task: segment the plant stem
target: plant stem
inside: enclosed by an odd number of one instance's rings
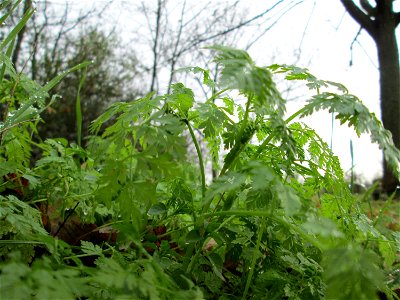
[[[226,162],[223,167],[220,173],[219,177],[220,177],[226,173],[226,172],[236,159],[244,148],[245,145],[241,143],[241,139],[244,132],[248,123],[249,114],[252,97],[249,97],[249,98],[246,104],[246,108],[244,117],[243,122],[240,129],[236,139],[234,147],[231,150],[228,155],[229,155],[234,152],[233,159],[231,160]]]
[[[242,300],[246,299],[251,282],[253,277],[255,265],[256,264],[257,256],[261,242],[261,240],[263,233],[265,221],[264,218],[260,225],[260,228],[258,234],[256,245],[253,252],[253,255],[250,267],[249,275],[248,275],[244,292],[242,298]]]
[[[257,158],[261,153],[266,146],[267,146],[274,136],[274,135],[272,132],[263,142],[258,148],[256,154],[255,153],[254,158]]]
[[[6,52],[6,55],[7,57],[11,57],[13,49],[14,49],[14,46],[15,40],[12,40],[12,41],[9,46]],[[4,64],[3,62],[3,66],[0,71],[0,83],[2,83],[4,76],[6,68],[5,62]],[[6,116],[6,113],[5,114]]]
[[[202,199],[206,198],[205,197],[206,186],[205,181],[205,174],[203,158],[200,147],[196,138],[193,130],[191,126],[189,121],[185,120],[185,122],[188,128],[194,144],[195,146],[199,161],[200,172],[202,185]]]
[[[86,66],[83,71],[82,77],[80,80],[78,88],[75,106],[76,119],[77,133],[77,143],[81,148],[82,132],[82,117],[81,102],[81,98],[80,96],[83,85],[86,79],[87,70]]]
[[[210,213],[206,213],[202,215],[205,218],[212,216],[228,216],[247,217],[257,217],[255,216],[261,217],[276,218],[276,215],[271,214],[271,212],[267,211],[261,211],[241,210],[230,210],[228,211],[219,211]]]
[[[224,89],[212,95],[206,102],[210,102],[214,100],[222,94],[229,90],[229,88],[225,88],[227,89]]]
[[[350,139],[350,147],[351,163],[351,174],[350,189],[353,194],[354,190],[354,155],[352,139]],[[331,149],[332,151],[332,146]]]
[[[206,218],[212,216],[225,216],[248,217],[265,217],[270,219],[286,227],[292,231],[295,232],[304,239],[315,246],[320,249],[326,249],[327,247],[325,246],[314,237],[303,230],[299,225],[293,224],[281,217],[276,214],[266,211],[261,211],[239,210],[230,210],[228,211],[221,211],[210,213],[206,213],[200,216]]]
[[[36,241],[22,240],[0,240],[0,244],[29,244],[45,245],[45,242]]]
[[[273,133],[272,133],[268,136],[258,148],[258,149],[255,155],[254,154],[254,158],[257,158],[273,138],[275,135],[274,131]],[[304,106],[303,108],[299,110],[290,116],[285,122],[287,124],[288,124],[294,119],[302,113],[304,112],[305,108]]]
[[[194,264],[198,259],[202,251],[202,247],[198,248],[195,254],[191,259],[189,264],[186,270],[186,273],[189,274],[193,271],[192,270]]]
[[[299,115],[305,111],[306,107],[304,107],[302,108],[293,114],[287,119],[286,119],[285,123],[288,124],[294,119],[299,116]]]

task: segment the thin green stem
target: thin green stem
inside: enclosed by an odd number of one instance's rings
[[[13,129],[11,128],[17,127],[25,123],[27,123],[35,121],[35,119],[30,119],[26,120],[16,123],[5,128],[1,130],[0,131],[0,135],[1,135],[8,130]]]
[[[205,174],[203,158],[200,147],[197,140],[193,130],[191,126],[189,121],[186,120],[185,122],[188,128],[194,144],[195,146],[199,161],[200,173],[201,177],[202,189],[202,197],[204,200],[205,196],[206,187],[205,178]]]
[[[274,136],[274,135],[272,132],[263,142],[258,148],[256,154],[253,156],[256,158],[259,156],[266,146],[267,146]]]
[[[100,254],[90,253],[84,253],[86,254],[82,254],[71,256],[63,257],[63,260],[67,260],[75,258],[80,258],[94,256],[101,256]],[[102,253],[110,252],[107,248],[106,250],[102,250]]]
[[[350,141],[350,145],[351,163],[351,172],[350,185],[351,189],[350,189],[353,194],[354,191],[354,166],[355,168],[354,162],[354,158],[353,143],[351,138]],[[332,145],[331,147],[331,152],[332,150]]]
[[[264,218],[260,225],[260,230],[259,228],[258,235],[256,245],[254,251],[253,250],[253,255],[250,267],[250,270],[248,275],[244,292],[242,298],[243,300],[246,299],[249,289],[254,273],[254,271],[257,259],[258,253],[259,248],[261,243],[261,240],[263,233],[265,222]]]
[[[81,99],[81,91],[84,83],[86,79],[87,70],[86,66],[83,71],[82,77],[79,83],[76,100],[75,105],[76,120],[77,132],[77,143],[81,148],[82,134],[82,118]]]
[[[45,245],[45,243],[44,242],[36,241],[20,240],[0,240],[0,244],[32,244]]]
[[[243,133],[247,125],[249,116],[250,106],[252,98],[249,98],[246,104],[246,108],[244,117],[244,121],[240,129],[240,136],[237,138],[239,139]]]
[[[304,107],[302,108],[293,114],[287,119],[286,119],[285,123],[288,124],[294,119],[304,112],[306,108],[307,107]]]
[[[258,148],[258,149],[255,155],[254,154],[254,158],[257,158],[265,148],[268,145],[275,135],[274,131],[273,133],[272,133],[268,136]],[[299,110],[290,116],[285,122],[287,124],[288,124],[294,119],[304,112],[305,108],[304,106],[303,108]]]
[[[267,211],[261,211],[241,210],[231,210],[227,211],[219,211],[210,213],[206,213],[202,215],[205,219],[211,216],[228,216],[247,217],[261,217],[276,218],[276,216]]]
[[[210,102],[214,100],[220,96],[222,94],[229,90],[229,88],[225,88],[227,89],[224,89],[212,95],[206,102]]]
[[[187,274],[189,274],[193,271],[192,270],[194,264],[198,259],[202,251],[202,247],[198,248],[195,254],[191,259],[186,271]]]
[[[207,218],[213,216],[225,216],[248,217],[263,217],[268,218],[276,222],[281,224],[294,232],[298,234],[306,241],[312,244],[320,249],[325,249],[326,247],[316,239],[316,238],[305,232],[297,224],[293,224],[286,220],[284,218],[270,212],[264,211],[260,211],[238,210],[230,210],[228,211],[221,211],[210,213],[205,213],[200,217]]]
[[[236,139],[234,147],[231,150],[229,154],[233,153],[233,159],[226,162],[223,167],[220,173],[219,177],[223,176],[237,158],[242,150],[243,150],[245,145],[241,144],[241,139],[246,128],[248,124],[249,113],[250,111],[250,106],[252,98],[250,96],[247,102],[246,107],[245,114],[243,120],[243,121]]]
[[[10,44],[6,52],[6,56],[11,58],[12,52],[14,48],[15,38]],[[6,65],[3,61],[3,65],[0,71],[0,83],[2,83],[4,76],[6,68]]]

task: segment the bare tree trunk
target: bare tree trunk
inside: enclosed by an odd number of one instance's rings
[[[154,39],[153,50],[153,59],[152,78],[150,92],[154,91],[155,88],[154,88],[156,80],[157,75],[158,59],[158,44],[159,40],[160,24],[161,16],[162,0],[158,0],[157,8],[156,21],[155,35]]]
[[[181,39],[182,33],[184,26],[184,20],[186,5],[186,1],[184,1],[181,12],[181,15],[179,23],[179,28],[175,43],[173,52],[171,57],[170,70],[170,74],[167,93],[169,94],[170,92],[172,82],[174,78],[175,67],[178,59],[179,59],[178,52],[179,54],[178,48],[181,43]]]
[[[381,111],[383,126],[392,133],[393,140],[396,147],[400,149],[400,84],[399,55],[395,32],[396,24],[387,20],[383,20],[379,23],[378,32],[375,38],[377,46],[380,71],[380,81]],[[386,162],[384,162],[383,179],[382,184],[383,190],[390,193],[396,190],[396,186],[399,185],[399,181],[391,171]]]
[[[392,133],[393,141],[397,148],[400,148],[400,82],[399,53],[395,33],[396,28],[400,22],[400,13],[393,12],[393,0],[376,0],[376,6],[372,6],[367,0],[361,0],[360,3],[363,10],[356,6],[353,0],[340,0],[348,12],[359,25],[369,33],[374,40],[377,46],[380,76],[380,89],[381,111],[383,126]],[[389,193],[394,192],[399,184],[399,180],[393,173],[385,160],[383,166],[383,174],[382,187],[384,192]]]

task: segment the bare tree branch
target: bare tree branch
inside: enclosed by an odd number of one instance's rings
[[[201,8],[203,9],[198,10],[196,14],[195,12],[190,19],[185,22],[184,27],[185,27],[198,18],[204,10],[207,10],[211,3],[211,1],[209,2],[205,5]]]
[[[141,7],[145,22],[150,30],[146,38],[150,41],[151,51],[151,61],[148,67],[151,84],[150,91],[156,90],[156,84],[160,71],[168,71],[166,86],[168,90],[176,75],[174,72],[180,65],[187,64],[187,59],[199,59],[199,53],[195,50],[201,43],[213,41],[226,45],[235,45],[242,37],[244,28],[255,24],[262,30],[257,30],[253,44],[264,34],[269,30],[290,10],[305,0],[276,0],[259,14],[248,17],[242,9],[238,9],[240,0],[224,3],[223,6],[213,5],[213,1],[201,2],[191,6],[184,0],[175,2],[170,12],[171,5],[167,5],[165,1],[159,0],[159,5],[149,10],[148,4],[143,1]],[[265,29],[260,27],[268,21]],[[169,15],[181,16],[173,19]],[[141,61],[146,62],[148,56]],[[278,14],[273,14],[276,10]]]
[[[254,45],[257,41],[277,24],[280,19],[295,7],[303,2],[304,1],[299,1],[290,6],[285,10],[281,13],[280,17],[275,20],[274,22],[264,29],[261,33],[257,34],[257,37],[252,40],[248,42],[245,48],[246,51],[250,49],[252,45]]]
[[[56,35],[54,46],[51,55],[51,61],[54,62],[55,62],[58,49],[58,46],[61,39],[65,34],[67,32],[66,30],[64,34],[64,28],[65,28],[68,17],[69,8],[67,3],[65,7],[64,13],[59,22],[59,24],[60,28],[57,37]],[[52,65],[56,66],[55,67],[54,71],[53,69],[53,74],[50,75],[53,76],[57,74],[59,70],[58,69],[59,65],[56,63]]]
[[[349,66],[352,66],[353,64],[353,48],[354,44],[357,40],[357,39],[360,34],[362,30],[362,29],[361,25],[356,35],[351,43],[350,48],[351,56],[349,64]]]
[[[32,45],[32,49],[31,72],[32,80],[36,80],[37,70],[37,45],[38,47],[40,37],[43,31],[47,26],[48,25],[47,6],[47,1],[45,1],[43,11],[43,18],[44,18],[42,26],[41,26],[39,30],[35,24],[34,29]],[[37,16],[33,15],[33,22],[36,23],[36,17]]]
[[[85,14],[80,14],[78,18],[75,19],[68,22],[66,22],[65,27],[70,26],[66,29],[61,33],[65,34],[74,29],[79,25],[80,25],[86,20],[90,18],[95,15],[96,11],[96,8],[93,8],[93,9],[89,11]],[[59,25],[58,23],[57,25]]]
[[[27,27],[25,25],[19,32],[17,36],[16,44],[13,52],[12,59],[12,63],[14,64],[15,68],[16,66],[21,48],[21,47]],[[31,0],[25,0],[23,10],[23,14],[26,14],[28,11],[32,7],[32,3]]]
[[[367,51],[363,45],[357,40],[356,41],[356,42],[364,53],[366,57],[367,57],[371,64],[375,69],[379,71],[379,67],[377,65],[375,61],[371,56],[369,52],[370,51]]]
[[[145,7],[144,2],[141,2],[141,8],[144,15],[147,23],[147,27],[149,28],[153,43],[155,40],[154,31],[152,30],[152,26],[150,16],[148,15],[146,5]]]
[[[370,4],[368,0],[360,0],[360,4],[362,8],[366,11],[369,16],[371,17],[376,15],[376,7],[374,7]]]
[[[298,49],[297,54],[297,58],[296,62],[298,62],[299,61],[301,56],[303,43],[312,17],[314,13],[316,5],[316,1],[314,1],[313,6],[311,11],[304,29],[302,35],[299,45],[297,49]]]
[[[284,1],[285,0],[280,0],[271,7],[261,13],[257,15],[252,18],[242,22],[234,26],[222,31],[207,37],[201,38],[196,41],[194,41],[187,47],[181,50],[181,54],[192,49],[202,43],[216,38],[227,34],[251,23],[258,19],[262,18],[264,16]]]
[[[158,44],[160,28],[161,12],[162,4],[163,6],[162,0],[158,0],[157,8],[156,23],[155,35],[153,47],[153,62],[152,75],[152,79],[150,88],[150,92],[154,91],[154,87],[156,82],[157,73],[158,59]]]
[[[400,12],[397,12],[397,14],[396,12],[394,16],[395,20],[395,26],[397,27],[399,25],[400,21]]]
[[[177,57],[178,49],[179,45],[181,42],[181,37],[184,26],[183,20],[184,18],[186,6],[186,0],[185,0],[182,7],[180,20],[179,23],[179,27],[177,37],[175,43],[174,48],[171,59],[170,68],[170,76],[168,86],[168,93],[170,92],[170,88],[173,80],[176,62],[179,57]]]
[[[370,16],[366,14],[355,4],[353,0],[341,0],[342,3],[350,15],[358,22],[360,26],[366,30],[371,36],[375,36],[377,34],[376,31],[375,27],[374,22],[370,17]]]

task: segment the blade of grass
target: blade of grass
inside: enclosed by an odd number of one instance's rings
[[[25,118],[22,118],[25,112],[34,105],[37,100],[34,96],[31,99],[23,104],[12,117],[8,118],[7,121],[6,127],[10,127],[19,122],[25,121],[27,118],[32,119],[34,115],[30,114]],[[92,62],[84,62],[77,65],[60,74],[53,79],[42,88],[39,92],[42,93],[46,93],[54,87],[66,76],[70,73],[78,70],[88,66]],[[35,108],[33,109],[36,111],[35,116],[41,112]]]
[[[43,245],[46,243],[37,241],[21,240],[0,240],[0,244],[26,244],[30,245],[28,244],[34,244]]]
[[[331,115],[331,130],[330,145],[330,149],[332,152],[333,148],[333,144],[334,128],[334,112],[332,112]]]
[[[351,192],[354,192],[354,158],[353,143],[351,139],[350,140],[350,146],[351,162],[351,175],[350,188]]]
[[[13,50],[15,42],[15,38],[10,44],[6,52],[6,56],[7,58],[11,57]],[[0,83],[2,83],[4,76],[6,68],[6,64],[3,60],[3,65],[0,71]]]
[[[11,41],[15,39],[17,35],[25,25],[32,15],[33,15],[34,11],[31,7],[22,18],[20,21],[7,36],[0,45],[0,51],[2,51]]]
[[[16,8],[21,2],[23,0],[18,0],[10,10],[10,11],[0,18],[0,26],[3,26],[3,24],[7,18],[11,15]],[[0,10],[1,10],[8,6],[12,1],[13,0],[7,0],[9,1],[5,1],[1,3],[0,4]]]
[[[45,85],[43,88],[44,91],[47,92],[49,91],[54,87],[66,76],[70,73],[81,69],[86,67],[91,64],[92,64],[92,62],[86,61],[71,68],[65,71],[58,75]]]
[[[75,108],[76,112],[76,116],[77,136],[77,143],[80,147],[81,146],[82,134],[82,119],[81,100],[80,93],[83,85],[86,79],[87,70],[86,66],[83,71],[82,77],[80,81],[77,93]]]

